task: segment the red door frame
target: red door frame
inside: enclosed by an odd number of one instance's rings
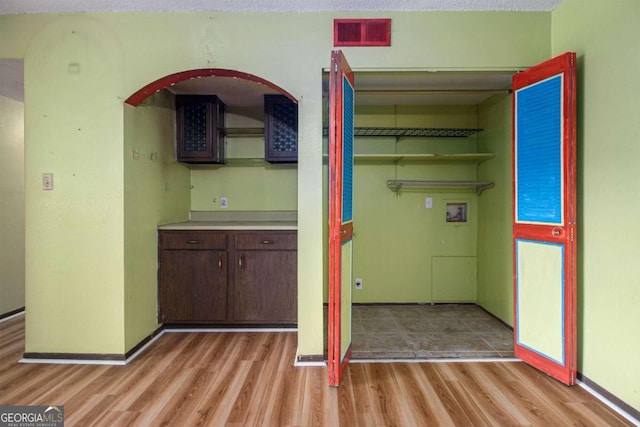
[[[351,357],[351,345],[347,350],[343,359],[341,352],[341,326],[343,320],[341,314],[342,303],[341,299],[342,283],[342,244],[352,239],[352,222],[344,224],[342,216],[342,203],[343,183],[342,179],[343,163],[343,102],[343,77],[346,77],[353,87],[354,81],[354,74],[341,51],[332,51],[331,58],[329,108],[329,293],[328,334],[328,360],[329,386],[339,386],[344,372]]]
[[[126,99],[125,103],[136,107],[142,103],[145,99],[157,92],[181,82],[192,79],[206,77],[222,77],[240,79],[251,81],[277,91],[296,103],[298,103],[297,99],[280,87],[256,75],[235,70],[214,68],[206,68],[204,69],[195,69],[182,71],[162,77],[144,86]]]
[[[514,336],[514,348],[515,356],[568,385],[575,385],[577,366],[577,279],[576,254],[577,186],[576,159],[576,55],[572,52],[567,52],[513,76],[512,118],[513,140],[512,146],[513,208],[513,254],[514,289],[513,302],[515,319]],[[564,190],[562,201],[564,209],[561,225],[548,225],[517,222],[516,205],[517,201],[516,184],[516,91],[557,75],[563,75],[562,100],[562,153],[564,157],[562,175]],[[560,245],[564,248],[564,304],[563,323],[564,351],[563,364],[555,362],[537,352],[519,344],[518,328],[519,322],[517,300],[518,296],[517,259],[516,245],[518,239],[543,242]]]

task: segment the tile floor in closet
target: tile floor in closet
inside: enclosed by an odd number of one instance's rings
[[[411,359],[434,358],[494,358],[513,357],[513,333],[511,329],[476,305],[470,304],[439,304],[435,305],[354,305],[352,315],[352,359]]]

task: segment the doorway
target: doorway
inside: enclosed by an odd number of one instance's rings
[[[507,325],[513,322],[511,260],[510,148],[511,144],[510,91],[513,70],[495,72],[355,72],[355,97],[354,216],[357,225],[354,229],[353,338],[353,358],[368,359],[512,357],[513,353],[513,333]]]
[[[24,167],[24,69],[23,59],[0,59],[0,200],[2,200],[2,212],[0,216],[0,242],[3,255],[0,260],[0,319],[10,316],[24,310],[25,304],[25,212]]]

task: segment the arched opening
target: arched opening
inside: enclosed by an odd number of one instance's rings
[[[128,264],[126,289],[132,311],[144,307],[147,321],[152,318],[165,326],[181,324],[207,324],[214,326],[246,325],[265,326],[269,325],[294,326],[297,322],[297,196],[298,168],[295,162],[272,162],[265,157],[266,98],[273,95],[290,100],[295,105],[298,101],[281,87],[252,74],[226,69],[198,69],[179,72],[158,79],[132,94],[124,103],[125,249],[125,258],[137,260]],[[187,95],[213,95],[224,104],[222,124],[216,131],[217,142],[225,145],[223,161],[218,162],[191,162],[180,157],[177,151],[179,122],[177,98]],[[164,246],[165,234],[175,240],[189,234],[185,248]],[[143,270],[143,265],[154,265],[160,256],[160,275],[150,269]],[[141,275],[145,278],[145,292],[139,292]],[[177,294],[172,294],[172,289],[181,289]],[[147,250],[157,246],[158,252]]]
[[[137,106],[150,96],[159,91],[184,81],[206,77],[223,77],[241,79],[257,83],[284,95],[293,101],[297,103],[297,101],[290,93],[278,86],[258,76],[252,74],[234,70],[213,68],[197,69],[183,71],[168,75],[148,84],[130,96],[125,102],[132,106]]]

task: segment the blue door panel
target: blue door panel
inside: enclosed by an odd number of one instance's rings
[[[354,119],[353,115],[354,107],[354,90],[347,78],[343,76],[343,100],[344,104],[343,109],[343,169],[342,222],[347,223],[353,220],[353,176],[354,128]]]
[[[516,92],[516,163],[517,189],[516,200],[517,204],[516,221],[551,224],[561,224],[563,216],[562,207],[563,190],[562,181],[562,76],[556,76],[520,90]]]

